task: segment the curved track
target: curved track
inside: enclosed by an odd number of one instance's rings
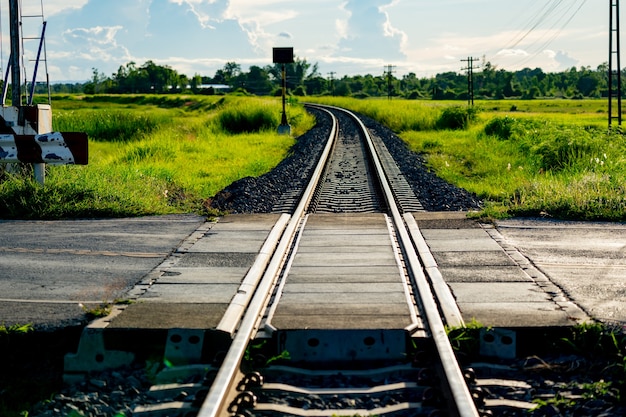
[[[445,409],[447,414],[468,417],[478,415],[474,402],[445,333],[440,307],[447,302],[434,300],[433,292],[424,272],[428,267],[420,262],[419,251],[423,249],[423,243],[416,236],[414,223],[402,213],[396,200],[394,190],[383,167],[382,159],[363,124],[353,114],[337,109],[325,110],[334,113],[342,111],[341,125],[353,123],[355,127],[339,127],[337,117],[333,116],[334,126],[322,158],[314,172],[313,179],[303,194],[297,209],[289,218],[264,271],[252,298],[245,302],[246,307],[240,322],[236,318],[237,327],[232,344],[197,415],[201,417],[211,417],[225,415],[245,415],[243,410],[253,405],[257,395],[247,390],[241,368],[249,343],[260,333],[276,333],[288,342],[291,333],[276,327],[278,313],[284,303],[288,304],[289,296],[297,293],[293,271],[303,267],[299,259],[308,258],[303,248],[315,246],[315,223],[325,236],[335,233],[341,235],[331,249],[330,253],[349,247],[349,252],[358,254],[354,265],[346,265],[346,256],[342,257],[342,276],[349,278],[365,273],[362,264],[366,258],[374,256],[382,249],[373,250],[370,245],[360,253],[353,245],[381,224],[382,236],[388,235],[389,245],[397,248],[391,256],[405,281],[398,280],[397,284],[404,295],[407,314],[401,313],[404,318],[399,330],[405,334],[426,334],[436,348],[441,379],[447,382]],[[385,349],[389,350],[393,333],[386,333],[378,338],[367,333],[369,327],[361,320],[355,324],[348,312],[342,325],[338,318],[333,325],[333,317],[326,317],[329,328],[339,326],[344,331],[362,338],[365,348],[347,353],[358,359],[361,351],[372,352],[371,347],[386,343]],[[362,226],[351,224],[350,216],[332,217],[310,214],[321,210],[333,213],[360,212],[381,212],[385,206],[384,214],[378,214],[373,224]],[[333,344],[340,344],[332,334],[322,332],[313,336],[305,336],[305,342],[311,348]],[[296,321],[294,328],[301,326],[296,319],[300,316],[311,320],[312,310],[294,307],[282,316]],[[349,409],[328,411],[309,415],[327,415],[360,412]],[[331,360],[340,363],[342,348],[332,347]],[[360,307],[350,306],[350,310],[367,311],[372,304],[366,301]],[[323,307],[316,298],[306,304]],[[366,292],[351,295],[357,298],[365,297]],[[247,377],[257,384],[261,377]],[[389,330],[397,325],[392,317]],[[324,252],[330,264],[332,256],[328,252]],[[381,360],[374,354],[369,360]],[[352,389],[352,395],[364,390]],[[411,408],[424,406],[415,402]],[[352,184],[345,186],[348,179],[353,180]],[[298,362],[306,362],[306,354]],[[284,319],[282,328],[289,327]],[[387,411],[377,409],[377,415]],[[338,221],[342,225],[336,233]],[[246,411],[247,415],[253,415],[254,411]],[[331,148],[340,153],[331,154]],[[340,311],[341,303],[334,307]],[[345,153],[350,154],[346,163]],[[350,132],[345,136],[338,132]],[[302,299],[302,292],[296,298]]]

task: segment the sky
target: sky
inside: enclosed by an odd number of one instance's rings
[[[425,78],[446,71],[462,72],[469,57],[476,58],[475,67],[488,61],[499,69],[541,68],[547,72],[561,71],[573,67],[589,66],[594,69],[609,60],[609,20],[610,3],[605,0],[206,0],[21,0],[23,20],[25,67],[30,75],[39,41],[26,39],[39,37],[43,20],[47,21],[45,50],[47,71],[51,82],[81,82],[91,79],[94,69],[109,77],[121,66],[134,61],[139,67],[149,60],[159,65],[167,65],[182,74],[212,76],[228,62],[237,62],[245,72],[252,65],[264,66],[272,64],[272,47],[293,47],[295,56],[317,66],[323,77],[364,74],[381,75],[391,66],[397,78],[409,73]],[[0,0],[2,28],[2,71],[5,71],[10,45],[8,38],[8,0]]]

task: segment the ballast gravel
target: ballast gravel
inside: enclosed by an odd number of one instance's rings
[[[317,110],[311,108],[309,111],[317,118],[317,125],[307,133],[298,138],[288,157],[270,172],[257,178],[247,177],[233,183],[218,193],[210,203],[213,208],[234,213],[271,213],[283,197],[304,188],[325,145],[331,124],[330,118]],[[449,183],[436,176],[427,166],[422,156],[412,152],[404,142],[394,132],[371,119],[361,116],[364,123],[371,133],[381,138],[426,211],[463,211],[481,209],[482,201],[475,195]]]

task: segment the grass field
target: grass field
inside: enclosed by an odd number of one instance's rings
[[[279,99],[272,98],[173,96],[68,96],[53,98],[53,130],[86,132],[90,138],[88,166],[48,167],[45,187],[34,183],[28,175],[3,175],[0,179],[0,212],[3,218],[117,217],[187,212],[209,213],[206,204],[207,199],[232,182],[246,176],[259,176],[275,167],[287,154],[295,138],[275,133],[280,121],[282,107]],[[313,126],[314,120],[301,106],[293,105],[287,110],[294,135],[302,134]]]
[[[184,212],[210,213],[206,206],[207,200],[233,181],[246,176],[258,176],[270,170],[287,155],[294,138],[275,134],[280,118],[280,98],[137,95],[133,96],[61,96],[53,98],[54,130],[87,132],[90,138],[90,161],[88,166],[49,167],[46,185],[42,187],[31,180],[29,175],[16,175],[0,172],[0,213],[2,218],[46,218],[132,216]],[[414,151],[424,154],[430,168],[446,180],[475,193],[486,202],[481,216],[501,217],[523,215],[572,219],[626,221],[626,142],[621,134],[608,132],[606,100],[526,100],[478,101],[471,113],[464,102],[397,100],[324,97],[306,100],[342,106],[375,118],[398,133]],[[304,133],[315,122],[297,103],[287,109],[294,136]]]
[[[626,140],[622,134],[608,131],[607,101],[601,100],[574,100],[478,101],[470,116],[469,126],[462,128],[451,126],[447,128],[440,122],[446,109],[456,109],[457,113],[467,112],[465,103],[397,100],[376,100],[364,101],[348,99],[325,98],[315,100],[342,106],[383,121],[401,136],[413,150],[424,154],[431,169],[448,181],[475,193],[486,202],[482,216],[504,217],[509,216],[544,216],[567,219],[626,221]]]

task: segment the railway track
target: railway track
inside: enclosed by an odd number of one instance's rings
[[[264,267],[258,269],[256,278],[244,284],[218,327],[234,336],[231,345],[218,365],[187,378],[195,383],[156,384],[151,393],[165,402],[156,405],[136,408],[135,415],[154,416],[176,415],[201,417],[271,415],[331,416],[336,415],[420,415],[479,416],[474,400],[445,333],[442,309],[454,326],[462,323],[450,295],[443,292],[441,301],[436,300],[426,274],[431,262],[415,224],[402,208],[414,209],[421,207],[414,194],[404,183],[382,142],[374,142],[363,124],[351,113],[338,109],[317,107],[333,119],[333,126],[321,159],[306,190],[301,194],[295,212],[282,216],[271,246]],[[279,366],[268,364],[272,360],[251,358],[251,346],[255,346],[266,355],[288,355],[290,359]],[[174,370],[175,377],[161,382],[181,381]],[[175,401],[182,398],[192,401]]]
[[[169,366],[159,374],[148,395],[153,399],[134,409],[133,416],[217,417],[222,416],[276,416],[391,415],[395,416],[436,415],[471,417],[480,416],[475,403],[477,393],[467,385],[468,374],[459,367],[443,324],[458,326],[464,323],[410,212],[422,208],[380,140],[371,136],[358,117],[342,109],[314,106],[334,121],[324,149],[305,191],[292,194],[292,200],[274,208],[297,207],[281,214],[215,330],[231,340],[227,351],[219,353],[211,363],[197,359],[194,365]],[[196,345],[202,336],[173,330],[167,335],[170,340],[187,338]]]

